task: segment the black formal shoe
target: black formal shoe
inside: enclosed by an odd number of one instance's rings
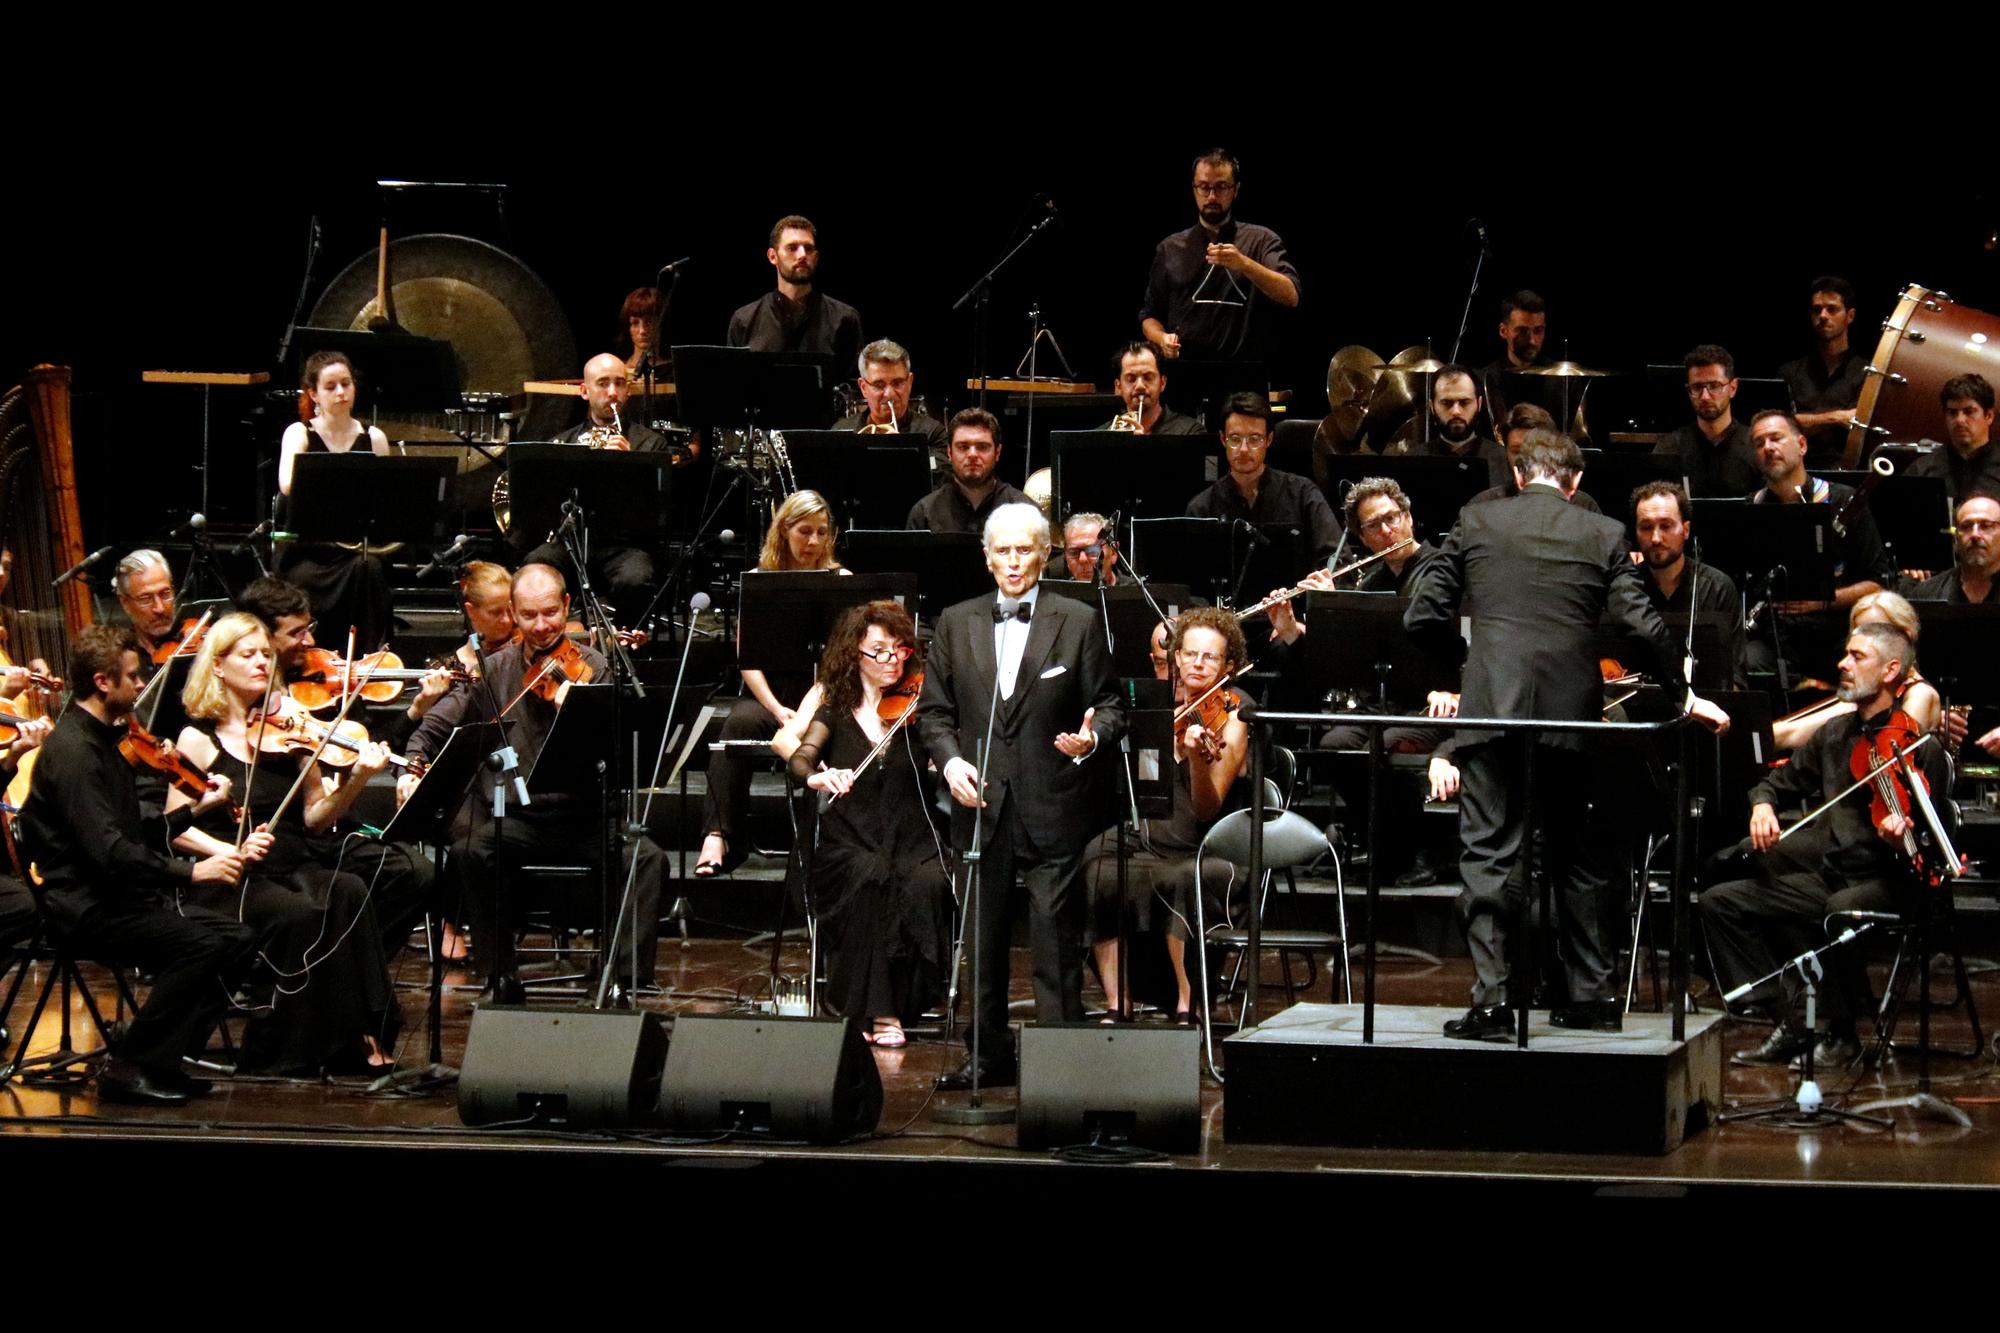
[[[98,1096],[106,1101],[134,1105],[168,1106],[185,1104],[190,1098],[188,1093],[135,1067],[115,1062],[107,1065],[97,1079]]]
[[[1786,1066],[1796,1057],[1802,1055],[1814,1040],[1811,1033],[1801,1028],[1780,1026],[1773,1029],[1762,1044],[1753,1050],[1739,1052],[1733,1058],[1733,1063],[1748,1066]]]
[[[1601,1000],[1570,1003],[1554,1007],[1550,1013],[1550,1021],[1553,1026],[1571,1029],[1582,1029],[1600,1032],[1622,1032],[1622,1005],[1616,1000]]]
[[[1821,1038],[1814,1047],[1813,1058],[1816,1073],[1845,1070],[1857,1063],[1862,1055],[1862,1048],[1857,1038],[1828,1035]],[[1791,1061],[1793,1068],[1803,1068],[1803,1054]]]
[[[214,1081],[180,1072],[170,1077],[158,1080],[183,1092],[190,1098],[203,1097],[212,1093],[214,1089]]]
[[[605,1007],[609,1009],[628,1011],[635,1007],[632,988],[627,982],[615,981],[606,989],[605,1000]]]
[[[979,1073],[979,1085],[982,1089],[1015,1085],[1019,1081],[1014,1060],[990,1061]],[[966,1091],[973,1086],[973,1064],[969,1059],[954,1072],[939,1076],[935,1087],[941,1091]]]
[[[1394,881],[1394,887],[1401,888],[1425,887],[1437,884],[1438,873],[1428,865],[1418,863],[1397,876]]]
[[[1516,1023],[1514,1010],[1508,1006],[1481,1006],[1473,1005],[1462,1018],[1447,1021],[1443,1026],[1444,1035],[1453,1039],[1490,1041],[1509,1040],[1515,1035]]]
[[[483,1003],[496,1006],[517,1006],[526,1004],[525,988],[518,974],[510,972],[492,975],[480,998]]]

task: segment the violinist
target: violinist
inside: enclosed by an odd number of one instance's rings
[[[1884,740],[1904,745],[1921,735],[1897,703],[1915,645],[1893,625],[1868,623],[1850,633],[1839,668],[1839,697],[1855,710],[1830,719],[1780,767],[1751,789],[1749,839],[1741,851],[1750,874],[1706,890],[1699,903],[1719,986],[1727,989],[1770,973],[1783,961],[1828,942],[1827,916],[1847,910],[1906,911],[1919,884],[1901,845],[1917,816],[1885,808],[1870,784],[1839,796],[1878,759]],[[1803,990],[1788,971],[1782,997],[1762,996],[1778,1023],[1761,1047],[1734,1057],[1739,1064],[1788,1065],[1816,1041],[1815,1062],[1820,1069],[1842,1069],[1859,1057],[1856,1018],[1873,1011],[1864,957],[1844,945],[1823,956],[1827,981],[1819,988],[1818,1013],[1825,1030],[1809,1033],[1803,1022]],[[1840,797],[1815,823],[1782,843],[1779,807],[1797,801],[1816,808]],[[1911,759],[1937,790],[1944,766],[1940,746],[1926,743]]]
[[[265,710],[282,691],[282,682],[263,623],[244,612],[219,617],[205,634],[181,698],[189,722],[175,744],[190,762],[228,780],[241,813],[211,807],[174,839],[177,850],[211,858],[240,852],[246,865],[242,882],[196,885],[188,895],[197,904],[234,915],[256,929],[262,962],[238,1067],[242,1070],[309,1077],[323,1073],[378,1074],[393,1068],[393,1042],[400,1024],[368,881],[344,868],[320,840],[349,809],[371,777],[387,765],[387,751],[374,743],[363,744],[343,780],[333,781],[326,763],[285,743],[285,731],[267,721]],[[194,799],[176,786],[168,795],[169,820]]]
[[[139,549],[128,553],[115,567],[113,585],[122,609],[135,633],[142,659],[142,669],[149,676],[156,649],[175,636],[176,591],[166,558],[154,549]]]
[[[1635,489],[1630,498],[1649,599],[1657,612],[1688,614],[1711,612],[1726,613],[1730,688],[1737,691],[1748,688],[1741,598],[1733,581],[1723,572],[1700,562],[1686,551],[1692,532],[1689,498],[1680,484],[1654,480]]]
[[[373,646],[387,641],[394,624],[393,596],[384,559],[370,551],[350,549],[328,541],[288,542],[280,558],[279,572],[304,589],[331,624],[358,626],[360,641]],[[344,354],[324,350],[311,355],[303,366],[298,421],[288,426],[281,440],[278,473],[280,495],[291,496],[295,460],[302,454],[371,452],[380,457],[393,452],[385,434],[354,416],[359,383]]]
[[[1170,816],[1141,821],[1138,849],[1128,856],[1126,885],[1134,933],[1143,938],[1163,931],[1175,982],[1174,1020],[1191,1021],[1192,995],[1186,955],[1194,924],[1195,855],[1206,832],[1227,810],[1248,758],[1249,728],[1235,713],[1244,696],[1224,682],[1247,668],[1250,657],[1241,625],[1233,611],[1217,608],[1188,609],[1174,623],[1168,646],[1177,715],[1189,709],[1176,726]],[[1116,854],[1108,834],[1100,840],[1089,870],[1091,886],[1090,943],[1109,1006],[1116,1008],[1121,992],[1117,947],[1123,906],[1117,898]],[[1234,920],[1246,900],[1244,887],[1227,862],[1213,857],[1202,867],[1206,921]]]
[[[942,843],[930,815],[937,785],[910,717],[922,679],[922,656],[911,615],[891,599],[847,609],[831,631],[814,692],[779,732],[772,745],[797,779],[825,798],[811,872],[817,920],[828,942],[828,989],[833,1011],[849,1018],[879,1047],[900,1048],[908,1042],[903,1025],[916,1020],[941,997],[949,956],[950,880],[942,862]]]
[[[1255,524],[1292,527],[1301,533],[1314,558],[1325,559],[1339,544],[1340,526],[1318,485],[1311,478],[1267,468],[1266,459],[1273,437],[1273,420],[1268,402],[1262,394],[1244,392],[1231,395],[1223,405],[1223,428],[1219,435],[1228,469],[1213,485],[1190,500],[1185,511],[1191,517],[1232,519]]]
[[[1912,590],[1911,600],[1948,602],[1959,604],[1992,604],[1996,569],[2000,567],[2000,501],[1987,492],[1975,492],[1960,499],[1956,505],[1953,535],[1954,566],[1930,578]]]
[[[561,572],[548,565],[528,564],[515,574],[512,591],[513,614],[520,639],[485,659],[482,680],[458,683],[418,726],[406,747],[409,757],[427,762],[437,756],[456,727],[492,720],[496,706],[523,778],[531,773],[557,718],[569,670],[587,672],[590,679],[603,679],[609,664],[595,649],[572,643],[564,636],[571,604]],[[499,1003],[523,1002],[514,937],[520,925],[521,865],[582,858],[600,866],[611,831],[605,825],[595,789],[587,792],[536,792],[528,805],[515,805],[510,790],[505,822],[475,821],[463,856],[460,892],[470,905],[475,957],[486,978],[488,1000]],[[639,958],[637,977],[632,974],[632,948],[620,947],[614,967],[615,1001],[628,1002],[635,982],[651,983],[665,861],[657,845],[644,835],[623,844],[617,884],[621,889],[634,857],[639,861],[632,902]],[[570,921],[595,921],[600,913],[600,879],[562,880],[568,895],[562,905]],[[419,779],[406,773],[397,784],[398,803],[408,800]]]
[[[98,625],[85,628],[70,645],[73,705],[60,716],[39,758],[39,778],[20,817],[21,840],[42,876],[40,896],[49,925],[78,956],[142,968],[153,975],[151,991],[98,1074],[99,1094],[108,1100],[142,1104],[178,1104],[207,1092],[210,1085],[183,1073],[182,1057],[199,1052],[254,955],[255,932],[228,912],[177,901],[188,890],[233,886],[244,870],[244,857],[232,847],[191,863],[166,856],[144,837],[131,766],[119,752],[118,738],[141,689],[139,643],[127,628]],[[220,783],[190,811],[226,808],[229,789]]]

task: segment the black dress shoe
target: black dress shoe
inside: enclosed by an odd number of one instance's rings
[[[1815,1072],[1842,1071],[1854,1065],[1862,1058],[1862,1048],[1857,1038],[1828,1035],[1819,1039],[1813,1053]],[[1803,1068],[1803,1055],[1791,1061],[1794,1068]]]
[[[1553,1008],[1550,1013],[1550,1023],[1557,1027],[1615,1033],[1622,1031],[1622,1006],[1618,1000],[1601,1000],[1570,1003]]]
[[[614,981],[607,989],[605,995],[606,1009],[629,1011],[635,1007],[632,989],[629,984],[621,981]]]
[[[106,1101],[126,1104],[162,1106],[186,1104],[190,1094],[133,1066],[112,1062],[100,1072],[97,1082],[98,1096]]]
[[[1755,1049],[1737,1053],[1733,1058],[1733,1063],[1746,1066],[1770,1066],[1783,1067],[1802,1054],[1814,1041],[1813,1035],[1804,1029],[1787,1026],[1780,1026],[1773,1029],[1762,1044]]]
[[[517,1006],[526,1004],[525,988],[518,974],[509,972],[492,976],[481,996],[481,1002],[497,1006]]]
[[[176,1073],[170,1077],[158,1080],[184,1092],[189,1098],[202,1097],[212,1094],[214,1087],[213,1081],[184,1073]]]
[[[1514,1010],[1508,1006],[1481,1006],[1473,1005],[1462,1018],[1447,1021],[1443,1026],[1444,1035],[1453,1039],[1492,1041],[1513,1039],[1517,1025]]]
[[[1010,1060],[989,1062],[979,1072],[979,1085],[982,1089],[1015,1085],[1019,1079],[1014,1061]],[[966,1091],[973,1086],[973,1064],[969,1059],[954,1072],[939,1076],[935,1087],[941,1091]]]

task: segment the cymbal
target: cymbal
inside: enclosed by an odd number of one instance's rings
[[[1409,373],[1434,374],[1445,368],[1448,363],[1427,354],[1408,361],[1392,361],[1379,365],[1373,368],[1380,371],[1395,371]]]
[[[1331,359],[1327,374],[1327,393],[1329,412],[1316,434],[1316,443],[1338,452],[1346,452],[1359,433],[1380,377],[1380,356],[1369,348],[1348,345],[1338,350]]]
[[[1528,376],[1579,378],[1592,378],[1609,376],[1616,372],[1585,367],[1572,361],[1558,361],[1544,365],[1510,369],[1505,373]]]

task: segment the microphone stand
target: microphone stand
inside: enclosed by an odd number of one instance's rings
[[[974,354],[980,377],[978,404],[982,409],[986,407],[989,377],[986,367],[987,333],[990,291],[993,280],[1042,232],[1054,222],[1057,215],[1052,209],[1028,228],[1027,232],[952,305],[951,312],[956,313],[970,303],[976,303],[974,339]]]
[[[979,1012],[981,972],[981,923],[982,863],[985,820],[983,798],[988,776],[986,758],[990,755],[1001,693],[1001,676],[1005,669],[1004,644],[996,650],[996,668],[990,687],[989,713],[984,737],[977,752],[981,805],[973,807],[974,827],[971,845],[963,859],[967,869],[966,907],[971,919],[973,1016],[971,1026],[970,1059],[971,1075],[969,1100],[965,1106],[938,1106],[931,1115],[934,1122],[961,1125],[986,1125],[1012,1122],[1017,1115],[1013,1107],[983,1105],[981,1101],[981,1016]],[[975,632],[990,632],[983,626],[977,626]]]
[[[1484,261],[1489,251],[1482,226],[1480,232],[1480,248],[1473,272],[1459,328],[1452,347],[1452,353],[1448,360],[1452,364],[1458,363],[1463,340],[1469,323],[1470,313],[1479,287]]]
[[[635,623],[634,628],[641,628],[650,623],[663,597],[678,581],[684,568],[694,552],[700,546],[710,525],[717,519],[745,475],[739,471],[732,471],[721,494],[700,521],[694,534],[684,546],[645,611]]]
[[[1733,1002],[1767,982],[1781,978],[1786,971],[1795,969],[1804,984],[1806,1001],[1805,1020],[1809,1041],[1804,1053],[1800,1080],[1792,1097],[1717,1116],[1717,1124],[1748,1120],[1765,1120],[1785,1129],[1812,1129],[1831,1122],[1849,1121],[1887,1129],[1893,1124],[1887,1119],[1825,1106],[1822,1091],[1815,1080],[1813,1031],[1816,1020],[1816,978],[1823,974],[1819,955],[1851,942],[1876,925],[1871,921],[1850,927],[1821,948],[1807,951],[1780,965],[1775,971],[1738,987],[1724,997],[1725,1002]]]

